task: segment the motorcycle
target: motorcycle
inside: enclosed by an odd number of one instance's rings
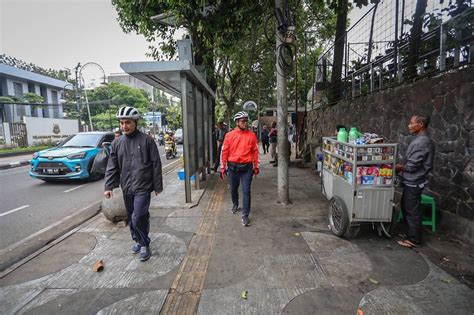
[[[175,158],[177,154],[177,150],[174,141],[167,141],[166,140],[164,149],[166,154],[166,159]]]
[[[164,146],[165,142],[164,141],[164,135],[160,134],[158,136],[158,145],[160,146]]]

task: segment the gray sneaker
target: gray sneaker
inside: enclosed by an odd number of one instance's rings
[[[248,217],[244,216],[243,218],[242,216],[242,225],[245,226],[250,226],[250,219]]]
[[[131,247],[131,250],[133,254],[138,254],[140,252],[141,246],[141,245],[137,243],[135,244]]]
[[[140,261],[144,261],[148,260],[151,256],[151,252],[149,248],[150,247],[144,246],[140,249],[139,259]]]
[[[237,205],[236,207],[235,204],[231,209],[231,213],[234,214],[237,212],[238,212],[239,209]]]

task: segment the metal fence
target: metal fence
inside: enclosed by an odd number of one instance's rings
[[[407,79],[408,60],[413,52],[412,44],[410,40],[416,5],[416,1],[402,0],[386,0],[380,2],[365,13],[339,40],[344,41],[344,53],[342,65],[341,81],[332,80],[334,51],[334,45],[314,61],[314,82],[309,94],[307,105],[312,108],[363,95],[402,83]],[[474,62],[474,38],[473,34],[474,10],[472,3],[464,2],[462,7],[452,5],[450,1],[429,0],[422,21],[423,25],[421,38],[417,43],[414,77],[418,77],[432,75],[453,68],[461,67]]]

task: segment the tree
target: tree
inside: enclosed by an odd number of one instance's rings
[[[423,18],[426,11],[427,0],[417,0],[413,24],[411,31],[409,45],[409,51],[407,63],[407,78],[412,78],[416,76],[416,65],[418,61],[418,58],[423,25]]]
[[[100,121],[102,125],[106,125],[110,126],[110,120],[109,122],[110,115],[115,121],[115,113],[120,106],[132,106],[138,109],[140,113],[144,113],[148,111],[150,107],[150,101],[146,92],[142,90],[126,86],[116,82],[112,82],[105,86],[102,86],[88,92],[88,97],[92,119],[94,124]],[[83,120],[88,117],[82,117]],[[83,113],[83,115],[87,115],[87,113]]]

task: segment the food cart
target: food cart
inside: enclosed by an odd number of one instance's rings
[[[322,192],[329,201],[329,226],[332,232],[337,236],[355,237],[359,231],[361,222],[371,222],[380,230],[389,236],[388,228],[392,220],[395,171],[395,167],[397,152],[397,144],[353,144],[337,141],[335,137],[323,137],[323,159],[322,182]]]

